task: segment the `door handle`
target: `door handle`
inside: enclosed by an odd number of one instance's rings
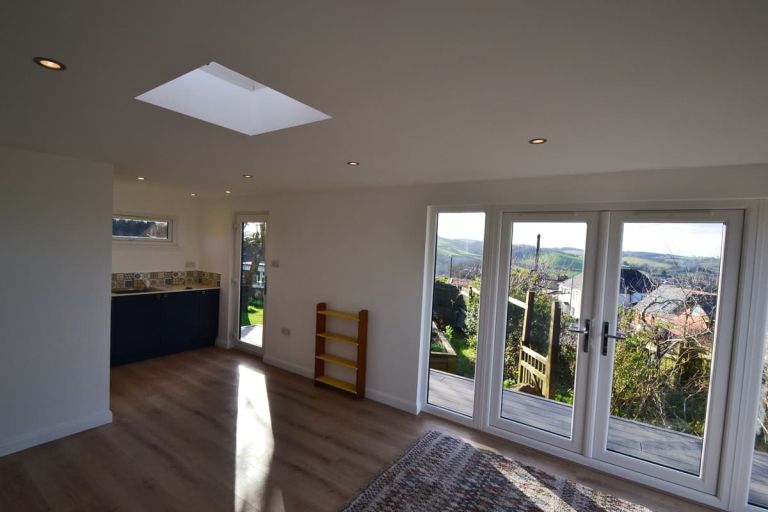
[[[590,319],[584,319],[584,328],[579,328],[577,324],[573,324],[568,327],[568,331],[573,333],[577,333],[583,335],[582,346],[583,352],[588,352],[589,348],[589,339],[591,322]]]
[[[609,323],[607,322],[603,322],[602,345],[601,352],[603,356],[607,355],[608,340],[611,339],[618,340],[622,340],[626,339],[625,334],[618,331],[613,335],[609,334]]]

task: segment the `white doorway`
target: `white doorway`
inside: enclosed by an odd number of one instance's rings
[[[262,355],[264,349],[265,313],[267,309],[268,283],[266,259],[267,243],[267,214],[244,214],[236,216],[235,225],[236,259],[235,263],[236,275],[236,308],[234,321],[235,331],[233,335],[235,347]]]

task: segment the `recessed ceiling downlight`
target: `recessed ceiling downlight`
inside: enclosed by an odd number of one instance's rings
[[[359,166],[360,164],[360,162],[356,161],[349,161],[348,160],[347,165],[352,166]]]
[[[529,140],[529,143],[533,145],[539,145],[544,144],[548,141],[547,140],[546,138],[534,138]]]
[[[66,66],[62,63],[53,59],[45,57],[34,57],[33,60],[40,66],[50,70],[58,71],[62,71],[66,69]]]
[[[253,178],[253,175],[247,174],[243,174],[242,177],[246,179],[250,179]]]
[[[142,176],[138,176],[135,178],[139,181],[145,181],[146,179],[146,178]]]
[[[329,119],[328,115],[215,62],[211,62],[140,95],[135,99],[249,135],[259,134]]]

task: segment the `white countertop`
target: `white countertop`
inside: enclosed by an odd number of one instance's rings
[[[126,293],[112,293],[112,297],[132,296],[154,294],[171,293],[219,289],[219,286],[211,285],[205,285],[197,283],[196,284],[180,285],[170,285],[154,287],[151,291],[146,291]]]

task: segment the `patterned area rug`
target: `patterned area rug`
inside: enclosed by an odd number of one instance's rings
[[[477,449],[465,442],[436,431],[430,431],[408,450],[365,489],[342,508],[343,512],[427,512],[431,511],[454,512],[492,511],[549,512],[573,511],[648,512],[647,508],[604,494],[598,491],[521,464],[490,451]]]

